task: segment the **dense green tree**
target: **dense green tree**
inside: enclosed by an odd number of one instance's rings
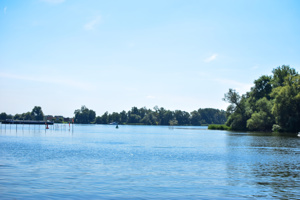
[[[292,132],[296,132],[300,130],[300,75],[294,76],[289,75],[291,76],[288,76],[283,86],[278,87],[273,91],[272,95],[274,98],[274,105],[272,111],[276,119],[276,123],[283,129],[281,130]]]
[[[32,109],[31,116],[32,114],[32,119],[35,120],[42,120],[44,119],[44,115],[41,107],[40,106],[36,106]]]
[[[128,119],[128,123],[135,124],[136,124],[140,123],[141,117],[139,115],[135,114],[130,114]]]
[[[90,123],[95,121],[96,116],[96,112],[92,110],[89,110],[88,114],[89,116],[89,121]]]
[[[21,115],[21,119],[24,120],[32,120],[33,119],[32,116],[31,112],[26,112],[28,113],[24,113]]]
[[[0,115],[0,119],[1,121],[5,121],[7,118],[8,120],[7,116],[8,115],[4,112],[3,111]]]
[[[195,126],[200,126],[201,125],[200,120],[201,122],[201,116],[199,112],[197,111],[192,111],[191,114],[191,124]]]
[[[256,111],[252,114],[250,119],[247,120],[247,126],[248,130],[255,131],[266,131],[271,130],[273,125],[275,121],[274,117],[272,114],[272,109],[273,105],[271,101],[269,101],[266,97],[262,97],[264,98],[258,100],[256,103],[257,111]]]
[[[22,120],[22,115],[20,114],[15,114],[13,118],[15,120]]]
[[[247,121],[250,117],[248,119],[247,114],[247,110],[249,109],[249,105],[247,103],[246,98],[244,95],[240,96],[235,90],[231,89],[229,89],[229,92],[225,94],[224,99],[222,100],[224,100],[230,103],[230,104],[227,109],[227,113],[229,113],[229,115],[226,125],[231,127],[233,131],[234,130],[245,130],[246,128]]]
[[[102,120],[100,116],[97,116],[95,119],[95,123],[98,124],[102,124]]]
[[[136,107],[132,107],[131,112],[131,114],[138,115],[139,115],[139,109]]]
[[[174,112],[170,111],[171,110],[166,110],[166,109],[162,107],[160,108],[156,111],[156,115],[158,119],[158,124],[161,125],[169,125],[169,121],[174,119]]]
[[[97,117],[97,118],[96,121],[97,119],[96,123],[101,124],[108,124],[109,121],[108,112],[105,112],[101,117]]]
[[[201,115],[198,111],[194,111],[191,113],[179,110],[173,111],[168,110],[162,107],[155,106],[154,110],[148,109],[145,107],[140,108],[134,107],[127,112],[123,110],[122,112],[118,113],[115,112],[111,114],[107,112],[103,115],[97,117],[95,123],[100,124],[107,124],[111,122],[118,122],[121,124],[134,124],[157,125],[201,125],[201,121],[207,124],[205,120],[201,117]],[[198,109],[206,118],[204,118],[210,122],[208,123],[213,122],[219,124],[224,124],[226,121],[226,115],[225,111],[221,111],[217,109],[208,108],[210,109]]]
[[[141,123],[148,125],[156,125],[158,124],[157,119],[157,118],[154,113],[148,113],[148,114],[144,116],[144,117],[141,121]]]
[[[142,120],[149,112],[146,107],[142,107],[141,109],[140,107],[138,114],[139,112],[139,116],[141,117]]]
[[[231,113],[234,112],[239,109],[239,110],[243,110],[241,103],[241,101],[242,97],[233,89],[229,89],[228,93],[225,94],[223,100],[229,102],[230,104],[228,108],[227,107],[227,111]]]
[[[271,80],[272,80],[270,76],[263,75],[258,79],[254,81],[254,87],[251,88],[250,99],[255,102],[256,101],[264,97],[266,97],[269,101],[270,99],[270,95],[272,91],[272,87]]]
[[[295,69],[291,68],[290,67],[286,65],[282,65],[280,68],[280,66],[272,70],[273,76],[272,83],[274,88],[276,87],[283,86],[285,81],[286,77],[291,76],[296,76],[298,74]]]
[[[229,91],[225,96],[224,100],[229,102],[230,104],[227,109],[228,117],[226,125],[230,126],[232,130],[240,130],[263,131],[279,130],[291,132],[298,132],[300,129],[300,77],[295,69],[290,68],[289,66],[284,65],[276,68],[272,71],[273,76],[262,76],[258,79],[254,81],[254,87],[252,87],[250,92],[245,95],[240,96],[235,90],[231,89]]]
[[[190,123],[190,114],[188,112],[179,110],[175,110],[174,115],[175,118],[178,122],[178,124],[185,125],[189,125]]]
[[[159,120],[159,124],[162,125],[167,125],[169,124],[169,120],[171,119],[168,119],[170,117],[166,117],[168,118],[166,120],[165,118],[166,114],[165,115],[166,111],[162,106],[161,108],[160,108],[156,110],[156,114]]]
[[[128,117],[126,111],[123,110],[120,114],[120,119],[121,123],[125,123],[123,124],[127,123]]]
[[[93,123],[95,121],[96,115],[95,111],[89,109],[85,106],[82,106],[81,109],[78,109],[74,111],[75,116],[74,118],[74,122],[77,123],[86,124]]]
[[[198,112],[200,114],[201,118],[200,123],[203,124],[224,124],[226,121],[226,113],[217,109],[210,108],[207,108],[203,109],[199,109]]]
[[[110,120],[110,124],[111,122],[115,122],[119,123],[121,118],[119,113],[115,112],[114,111],[111,115]]]
[[[171,126],[178,125],[178,121],[175,119],[171,120],[169,122],[170,127]]]

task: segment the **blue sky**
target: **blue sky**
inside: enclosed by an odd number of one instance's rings
[[[1,0],[0,5],[0,91],[1,95],[0,112],[13,114],[31,111],[34,106],[41,106],[45,114],[72,116],[74,111],[84,105],[102,115],[105,111],[112,112],[128,111],[132,106],[152,108],[156,105],[167,109],[191,111],[201,108],[211,108],[226,109],[228,104],[221,100],[230,87],[242,94],[249,90],[255,79],[262,75],[271,74],[272,69],[284,64],[290,66],[300,72],[300,1],[294,0],[238,0],[207,1],[195,0],[154,0],[148,1],[116,0],[112,1],[90,0],[81,1],[77,0]]]

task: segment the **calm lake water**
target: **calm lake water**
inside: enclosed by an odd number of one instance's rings
[[[171,128],[164,126],[121,126],[117,129],[111,125],[74,125],[74,130],[68,130],[68,126],[63,126],[58,129],[45,131],[44,126],[2,125],[0,131],[0,199],[300,199],[300,138],[293,136],[278,136],[270,134],[221,131],[208,130],[204,127],[179,127]]]

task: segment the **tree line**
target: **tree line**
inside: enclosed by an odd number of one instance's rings
[[[39,121],[44,119],[44,114],[41,107],[40,106],[36,106],[32,109],[31,113],[30,111],[25,113],[13,115],[7,114],[4,112],[3,111],[0,115],[0,119],[1,121],[5,121],[6,119],[23,120],[35,120]]]
[[[233,130],[265,131],[300,132],[300,76],[296,70],[285,65],[283,65],[273,69],[271,76],[263,75],[254,81],[254,85],[248,93],[241,95],[233,89],[229,89],[228,93],[226,93],[223,100],[224,100],[230,103],[226,112],[228,118],[226,124],[228,126]]]
[[[178,110],[172,111],[166,109],[162,107],[155,106],[154,110],[148,109],[146,107],[138,108],[133,106],[131,110],[127,111],[109,113],[107,112],[100,116],[96,116],[96,111],[89,109],[85,106],[80,107],[82,108],[74,110],[74,123],[83,124],[109,124],[113,122],[116,122],[120,124],[147,125],[192,125],[197,126],[209,124],[224,124],[226,121],[226,111],[211,108],[199,109],[189,113],[189,112]],[[5,121],[6,119],[23,120],[44,120],[45,116],[40,106],[36,106],[31,110],[33,111],[20,114],[13,115],[9,115],[4,112],[0,114],[0,121]],[[52,120],[56,120],[55,123],[62,123],[63,120],[52,118]]]
[[[5,121],[6,119],[21,120],[33,120],[38,121],[49,120],[55,123],[66,123],[71,121],[71,119],[67,118],[66,117],[67,121],[63,121],[66,119],[62,116],[56,116],[54,117],[50,115],[44,115],[44,114],[41,107],[39,106],[35,106],[32,110],[21,114],[14,114],[16,115],[7,114],[4,112],[0,113],[0,121]]]
[[[150,125],[194,125],[196,126],[208,124],[224,124],[226,121],[226,111],[211,108],[199,109],[194,111],[190,113],[185,111],[177,110],[174,111],[168,110],[162,107],[155,106],[154,110],[148,109],[145,107],[140,108],[134,107],[128,111],[116,112],[110,113],[106,112],[102,115],[96,117],[96,113],[92,110],[87,108],[86,106],[82,106],[81,109],[75,110],[74,115],[75,113],[74,122],[76,123],[89,124],[87,123],[104,124],[108,124],[114,122],[121,124]]]

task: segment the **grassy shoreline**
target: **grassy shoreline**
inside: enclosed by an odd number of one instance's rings
[[[225,125],[212,124],[208,126],[208,129],[211,130],[231,130],[231,128],[230,127]]]

